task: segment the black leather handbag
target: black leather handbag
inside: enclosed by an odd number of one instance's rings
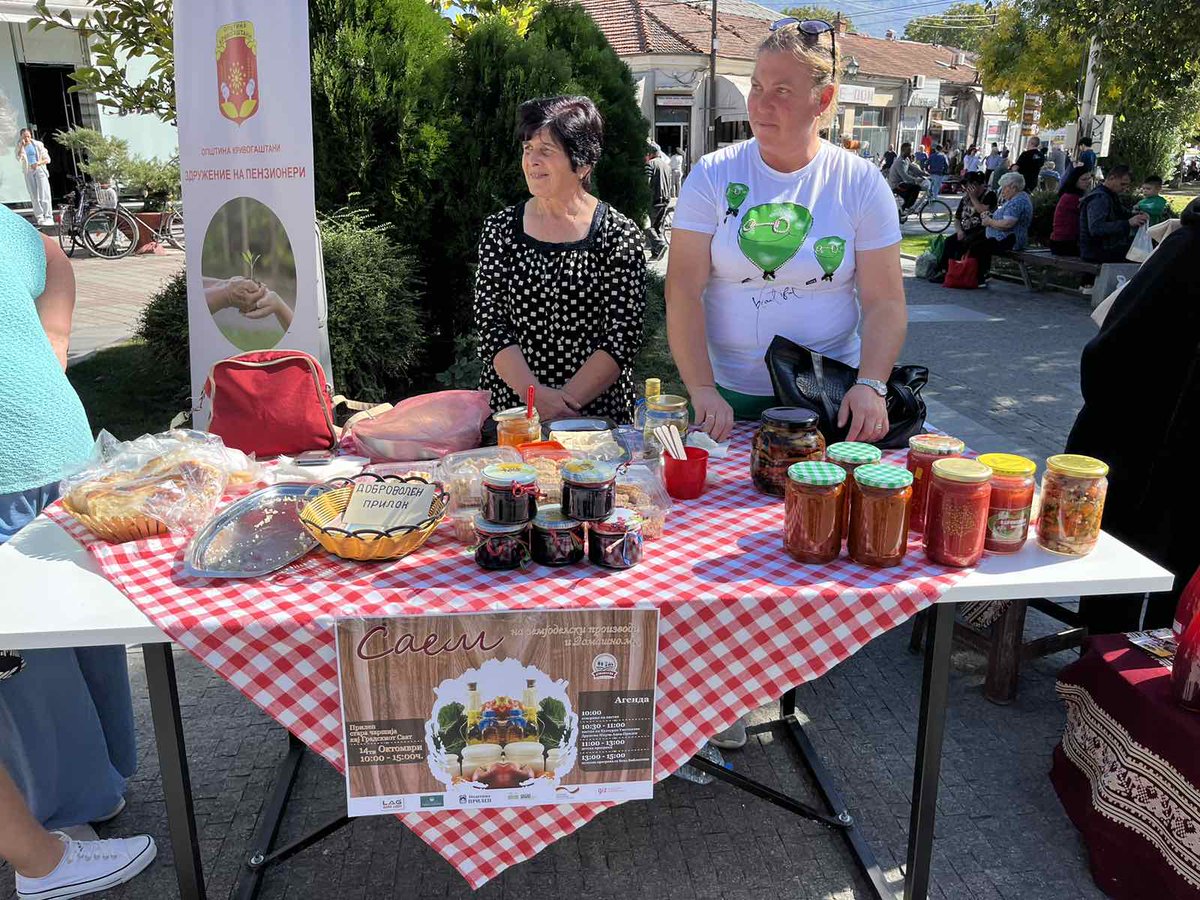
[[[775,336],[765,356],[776,399],[781,405],[811,408],[819,415],[820,429],[828,444],[845,440],[849,429],[837,427],[837,417],[845,394],[854,385],[858,375],[857,369],[797,344],[783,336]],[[881,440],[868,442],[885,449],[907,448],[909,438],[925,429],[926,406],[919,394],[928,381],[928,368],[921,366],[895,366],[887,383],[886,403],[890,429]]]

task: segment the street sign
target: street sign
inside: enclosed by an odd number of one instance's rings
[[[1021,134],[1022,138],[1037,136],[1040,129],[1040,121],[1042,109],[1042,96],[1037,94],[1025,94],[1021,122]]]

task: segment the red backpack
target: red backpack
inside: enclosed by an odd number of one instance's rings
[[[247,353],[219,361],[213,365],[202,390],[211,411],[209,431],[220,436],[226,445],[261,458],[296,454],[308,450],[331,449],[341,437],[334,419],[334,400],[324,372],[317,360],[309,354],[295,350],[270,350]]]

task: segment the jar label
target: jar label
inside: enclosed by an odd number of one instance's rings
[[[1028,530],[1030,518],[1030,506],[1022,509],[993,509],[988,518],[988,538],[995,543],[1007,543],[1016,544],[1022,542]]]

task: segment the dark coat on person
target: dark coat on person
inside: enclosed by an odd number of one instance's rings
[[[1080,218],[1079,235],[1080,257],[1085,260],[1102,262],[1122,258],[1131,244],[1132,235],[1128,219],[1133,215],[1122,204],[1120,196],[1103,184],[1099,184],[1083,198],[1080,204]]]
[[[1179,593],[1200,564],[1200,533],[1197,529],[1197,512],[1200,508],[1200,479],[1195,478],[1195,456],[1200,443],[1200,280],[1196,275],[1196,261],[1200,256],[1200,202],[1198,198],[1182,213],[1182,226],[1165,240],[1116,298],[1099,334],[1086,345],[1081,358],[1081,386],[1084,402],[1067,442],[1067,451],[1097,457],[1111,466],[1103,528],[1176,574],[1175,589],[1167,595],[1151,595],[1146,627],[1169,625]],[[1103,612],[1098,602],[1096,611],[1108,618],[1118,610]],[[1136,627],[1136,610],[1126,624]]]

